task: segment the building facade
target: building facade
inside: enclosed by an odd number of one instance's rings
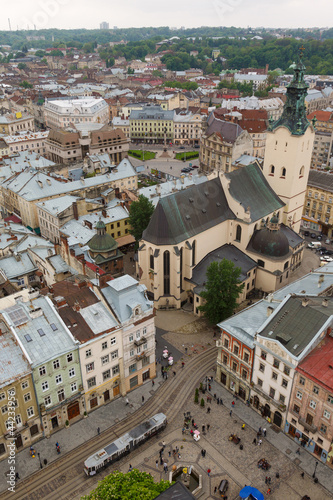
[[[313,230],[321,232],[329,237],[333,237],[333,180],[330,173],[311,170],[310,169],[302,218],[302,230]]]
[[[102,98],[86,97],[74,99],[63,98],[46,100],[44,104],[44,114],[46,126],[49,128],[58,129],[65,129],[73,124],[86,123],[100,123],[107,124],[109,121],[109,108],[106,102]]]
[[[146,105],[148,106],[143,106],[141,110],[132,110],[130,116],[129,115],[131,140],[150,143],[152,144],[157,143],[165,143],[174,141],[174,111],[165,111],[159,106],[154,106]]]

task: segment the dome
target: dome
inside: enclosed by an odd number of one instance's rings
[[[286,256],[289,252],[289,243],[287,237],[279,230],[271,230],[267,228],[263,228],[255,232],[251,240],[251,245],[253,250],[263,255],[273,257],[282,257]]]
[[[273,224],[278,224],[279,222],[279,220],[277,216],[275,215],[277,214],[273,214],[272,218],[270,219],[270,223]]]
[[[100,219],[96,224],[95,229],[97,230],[97,234],[94,235],[88,243],[89,249],[94,253],[106,253],[111,251],[117,249],[117,243],[111,235],[106,232],[106,227],[103,221]]]

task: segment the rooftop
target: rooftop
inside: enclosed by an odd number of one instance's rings
[[[320,385],[330,392],[333,392],[333,340],[332,336],[326,336],[314,350],[310,352],[302,362],[298,365],[297,370],[302,374]]]
[[[3,388],[15,382],[19,379],[31,373],[31,369],[29,364],[20,347],[15,340],[11,332],[8,332],[6,325],[1,321],[0,324],[1,331],[0,340],[0,388]]]

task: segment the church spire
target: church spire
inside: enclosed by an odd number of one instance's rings
[[[275,129],[281,126],[288,128],[293,135],[303,135],[310,124],[306,116],[305,96],[307,95],[308,85],[304,80],[305,67],[302,61],[304,47],[302,46],[299,50],[299,56],[297,64],[290,65],[294,72],[293,80],[287,87],[286,95],[287,99],[280,118],[269,126],[269,130],[273,131]]]

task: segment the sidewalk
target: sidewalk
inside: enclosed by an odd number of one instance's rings
[[[333,474],[332,470],[314,457],[308,452],[305,449],[301,448],[299,456],[296,452],[300,446],[281,431],[279,432],[272,430],[272,426],[254,410],[239,399],[239,397],[236,401],[235,397],[214,379],[211,383],[211,390],[210,395],[216,394],[216,397],[222,398],[223,404],[229,411],[232,407],[231,403],[235,400],[235,405],[233,409],[233,414],[242,420],[248,426],[257,431],[259,427],[268,429],[266,438],[261,438],[266,440],[290,459],[292,463],[299,466],[299,468],[312,478],[317,460],[318,464],[316,471],[316,476],[320,484],[326,488],[329,492],[333,492]],[[212,371],[208,376],[215,377],[215,372]],[[217,404],[212,401],[212,405]],[[205,385],[205,378],[203,382]]]

